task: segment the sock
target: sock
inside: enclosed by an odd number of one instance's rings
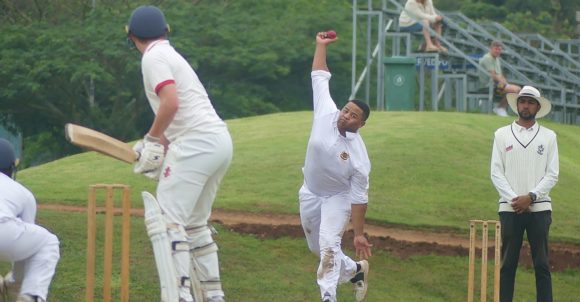
[[[364,281],[364,275],[361,271],[360,273],[358,273],[352,278],[350,280],[351,283],[355,283],[359,281]]]

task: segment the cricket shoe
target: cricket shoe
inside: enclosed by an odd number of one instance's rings
[[[21,282],[15,282],[13,277],[12,275],[12,271],[11,271],[5,275],[3,279],[3,285],[0,291],[1,293],[3,290],[3,297],[0,293],[0,302],[16,302],[21,288]],[[1,300],[1,298],[3,298],[6,300]]]
[[[36,296],[33,296],[26,294],[18,296],[16,302],[45,302],[45,300]]]
[[[4,279],[0,274],[0,302],[6,302],[6,289]]]
[[[507,109],[505,109],[501,107],[495,107],[491,110],[497,115],[503,117],[507,117],[509,116],[506,110]]]
[[[363,260],[357,263],[360,267],[355,276],[350,280],[354,285],[354,289],[355,297],[356,301],[359,302],[363,301],[366,297],[367,292],[368,288],[368,282],[369,264],[367,260]]]

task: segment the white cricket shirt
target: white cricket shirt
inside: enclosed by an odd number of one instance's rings
[[[531,208],[533,212],[552,210],[550,192],[557,182],[559,173],[559,161],[556,134],[551,130],[536,123],[531,127],[527,129],[514,122],[509,125],[498,129],[495,133],[491,163],[491,178],[493,183],[500,195],[499,204],[499,211],[514,211],[510,204],[513,198],[533,192],[537,195],[537,200],[533,203]]]
[[[19,183],[2,173],[0,173],[0,221],[4,218],[20,218],[23,222],[34,223],[36,212],[36,200],[31,192]]]
[[[164,134],[170,142],[189,130],[202,131],[209,131],[217,127],[222,128],[226,125],[217,114],[206,92],[197,75],[189,64],[170,44],[168,40],[158,40],[151,43],[144,52],[142,59],[142,72],[145,91],[151,107],[156,115],[160,104],[160,99],[157,94],[163,87],[169,84],[176,84],[179,106],[176,115]]]
[[[339,110],[330,95],[329,88],[330,73],[323,70],[316,70],[311,73],[312,78],[314,115],[312,129],[306,153],[305,163],[303,169],[304,181],[308,189],[313,193],[319,196],[329,196],[346,193],[350,195],[351,203],[356,204],[363,204],[368,202],[369,175],[371,167],[366,148],[362,138],[358,133],[347,132],[345,137],[340,134],[337,125]]]

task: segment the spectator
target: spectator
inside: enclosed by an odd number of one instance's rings
[[[508,83],[506,79],[503,75],[500,58],[503,45],[500,41],[492,41],[489,52],[482,57],[479,61],[479,65],[489,73],[479,72],[480,89],[488,89],[490,77],[493,81],[493,88],[494,94],[502,97],[500,103],[493,108],[493,112],[499,116],[506,117],[508,116],[507,111],[507,104],[506,93],[512,93],[517,94],[521,90],[520,86]]]
[[[399,18],[399,23],[400,31],[404,31],[415,32],[422,31],[424,38],[424,43],[421,45],[420,49],[427,52],[440,52],[447,53],[448,49],[440,44],[436,37],[432,38],[428,29],[431,27],[441,36],[443,21],[443,16],[437,15],[435,9],[431,0],[407,0],[405,7]]]

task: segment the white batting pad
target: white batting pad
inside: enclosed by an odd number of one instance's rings
[[[157,269],[159,275],[161,291],[161,298],[163,302],[174,302],[179,300],[178,288],[179,282],[172,257],[171,247],[167,233],[167,229],[160,206],[154,196],[148,192],[143,191],[142,196],[144,204],[145,214],[145,223],[148,235],[151,241],[154,253]]]
[[[223,296],[223,292],[221,286],[219,271],[218,254],[217,256],[218,248],[211,235],[213,230],[208,225],[186,228],[189,238],[191,262],[190,272],[192,287],[196,299],[202,298],[205,302],[209,297],[218,296]]]

